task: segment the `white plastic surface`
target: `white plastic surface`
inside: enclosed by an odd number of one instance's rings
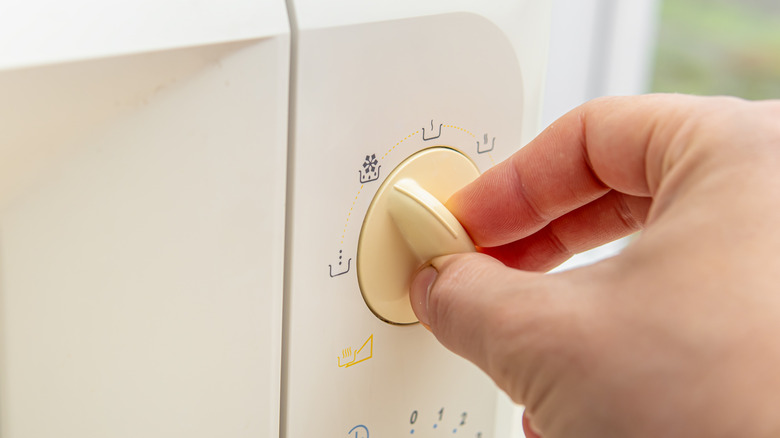
[[[278,437],[289,41],[285,20],[275,22],[276,35],[265,38],[5,71],[0,70],[0,230],[0,437]],[[80,27],[61,31],[61,43],[91,29],[88,20],[122,20],[123,6],[111,2],[99,7],[107,16],[79,9],[77,21],[55,23]],[[159,23],[194,13],[187,2],[161,2],[159,10],[171,12],[162,18],[148,10],[143,22]],[[211,19],[225,18],[224,28],[235,22],[230,2],[210,3]],[[237,35],[205,26],[191,40],[232,39]],[[283,12],[284,3],[261,1],[250,11],[239,1],[235,9],[256,17],[264,15],[264,4]],[[127,41],[167,45],[165,36],[142,35]],[[111,36],[95,34],[95,44],[105,43],[105,50],[125,50],[111,42]],[[124,19],[141,21],[141,17],[124,14]],[[4,25],[13,20],[0,12]],[[51,12],[66,8],[51,4]],[[45,65],[57,58],[39,59]]]
[[[523,76],[514,78],[524,82],[522,104],[524,108],[538,108],[541,104],[544,89],[550,32],[551,0],[424,0],[375,0],[371,1],[357,0],[291,0],[299,29],[305,30],[346,27],[356,25],[459,12],[475,14],[491,22],[511,43],[510,47],[520,64]],[[540,128],[539,117],[533,115],[512,122],[518,124],[528,142]],[[411,50],[406,54],[411,58],[434,55],[429,52]],[[469,44],[479,45],[485,41],[475,36]],[[497,68],[491,65],[481,65],[483,69]],[[463,62],[475,62],[465,56]],[[490,43],[483,48],[491,51]],[[404,66],[410,60],[404,60]]]
[[[281,0],[132,0],[3,0],[0,5],[0,70],[4,69],[89,59],[201,45],[240,41],[289,33],[285,2]]]

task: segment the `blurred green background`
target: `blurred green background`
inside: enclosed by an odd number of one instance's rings
[[[780,0],[662,0],[658,43],[652,89],[657,92],[675,92],[705,95],[732,95],[750,99],[780,98]]]

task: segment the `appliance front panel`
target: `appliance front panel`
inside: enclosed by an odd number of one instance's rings
[[[524,83],[524,69],[538,70],[544,64],[537,58],[518,60],[513,44],[493,22],[473,13],[456,13],[329,28],[299,29],[295,72],[290,189],[286,322],[286,367],[283,426],[286,437],[327,436],[367,437],[371,436],[416,437],[457,436],[477,438],[497,436],[496,419],[498,392],[494,384],[476,367],[447,351],[419,324],[399,326],[380,321],[364,303],[355,274],[356,250],[363,217],[380,183],[400,163],[415,152],[433,146],[449,146],[469,156],[483,172],[516,150],[523,142],[522,126],[528,118],[538,120],[538,105],[523,107],[525,87],[540,85]]]

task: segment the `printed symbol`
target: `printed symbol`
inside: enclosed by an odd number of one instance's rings
[[[424,141],[426,141],[436,139],[440,137],[442,129],[443,124],[439,124],[438,131],[438,132],[435,136],[433,135],[434,125],[433,120],[431,120],[431,127],[427,137],[426,136],[425,127],[422,128],[423,133],[422,136]]]
[[[329,265],[329,273],[331,278],[339,276],[347,273],[350,269],[351,261],[350,257],[347,262],[346,267],[343,266],[343,257],[342,250],[339,250],[339,259],[336,270],[338,272],[334,273],[333,265]]]
[[[354,427],[348,432],[348,437],[351,438],[369,438],[369,432],[367,427],[363,425],[358,425]]]
[[[484,141],[481,145],[479,141],[477,141],[477,152],[480,154],[486,153],[492,151],[494,147],[495,143],[495,137],[493,137],[491,142],[488,145],[489,141],[488,138],[488,134],[484,134]]]
[[[362,165],[363,169],[359,170],[360,182],[362,184],[374,181],[379,179],[381,165],[378,165],[378,161],[375,154],[366,155],[365,159]]]
[[[342,350],[342,355],[338,359],[338,367],[349,367],[365,361],[372,358],[373,354],[373,334],[371,334],[365,342],[356,351],[349,347]]]

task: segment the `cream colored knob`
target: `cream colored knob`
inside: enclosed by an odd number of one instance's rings
[[[388,195],[388,211],[395,224],[398,228],[406,243],[419,260],[425,261],[441,255],[475,251],[475,247],[466,232],[454,216],[442,203],[413,180],[408,178],[397,182]]]
[[[380,318],[390,323],[407,324],[417,322],[409,298],[409,287],[413,274],[427,261],[437,256],[474,251],[474,246],[465,230],[443,204],[453,193],[475,179],[479,174],[478,169],[470,159],[458,151],[443,147],[436,147],[421,151],[411,156],[390,173],[378,190],[367,212],[359,238],[356,266],[361,292],[369,308]]]

